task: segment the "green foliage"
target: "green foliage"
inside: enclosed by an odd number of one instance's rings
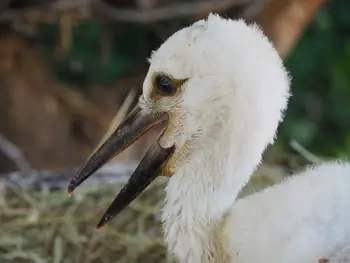
[[[149,53],[160,41],[147,29],[139,26],[127,24],[114,24],[104,25],[100,22],[96,21],[88,21],[72,27],[72,36],[69,50],[64,54],[52,55],[46,57],[52,69],[58,80],[76,85],[80,88],[88,88],[96,84],[106,85],[112,83],[117,79],[133,70],[134,67],[144,62]],[[59,30],[57,25],[46,25],[41,25],[39,39],[40,44],[49,50],[48,54],[54,54],[53,50],[57,49],[59,41]]]
[[[305,147],[316,154],[332,157],[339,157],[350,156],[350,0],[330,0],[314,18],[311,24],[298,44],[286,60],[286,65],[293,77],[292,88],[293,97],[291,99],[285,120],[280,129],[277,148],[287,150],[286,146],[291,139],[295,139]],[[90,88],[99,84],[107,84],[115,82],[119,77],[130,73],[145,62],[145,58],[149,56],[151,51],[157,48],[162,41],[151,29],[137,25],[123,24],[111,24],[105,25],[97,21],[91,21],[76,25],[72,29],[73,35],[70,48],[64,55],[58,55],[52,51],[56,49],[59,42],[59,30],[57,25],[42,25],[39,40],[41,44],[49,50],[48,54],[56,54],[46,56],[51,67],[58,80],[70,83],[82,89]],[[170,31],[174,31],[185,25],[187,21],[176,21],[162,23],[162,27]]]
[[[286,120],[282,125],[280,133],[283,141],[289,140],[294,138],[307,148],[319,154],[331,157],[350,157],[350,2],[346,0],[334,0],[328,2],[316,16],[303,37],[286,61],[286,66],[290,71],[293,78],[292,83],[292,90],[293,96],[290,102]]]

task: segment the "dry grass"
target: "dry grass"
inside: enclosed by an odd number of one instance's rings
[[[134,262],[166,262],[166,252],[162,240],[159,215],[164,196],[163,189],[164,180],[160,179],[139,198],[132,203],[128,208],[107,226],[98,231],[94,227],[121,186],[103,185],[89,189],[83,188],[76,191],[69,200],[65,191],[51,191],[29,192],[19,188],[2,185],[0,192],[0,222],[1,226],[0,245],[0,263],[36,262],[69,263],[117,262],[121,263]],[[246,194],[279,181],[284,177],[283,173],[263,166],[256,174],[252,182],[244,189]]]

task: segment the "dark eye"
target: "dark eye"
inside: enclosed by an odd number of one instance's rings
[[[175,94],[176,90],[176,86],[173,84],[172,79],[165,75],[158,75],[155,80],[155,85],[158,91],[161,95],[168,96]]]

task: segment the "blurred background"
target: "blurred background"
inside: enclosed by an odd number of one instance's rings
[[[76,168],[84,162],[105,135],[117,125],[137,100],[148,65],[145,59],[169,36],[181,28],[214,12],[230,18],[241,18],[259,23],[282,57],[292,76],[292,97],[283,123],[279,128],[277,142],[264,154],[264,163],[258,170],[241,196],[278,182],[295,170],[322,160],[350,157],[350,1],[345,0],[114,0],[1,0],[0,5],[0,262],[166,262],[166,256],[159,227],[159,212],[163,199],[162,188],[165,182],[162,178],[105,229],[95,231],[94,226],[122,184],[133,170],[157,132],[150,133],[131,148],[111,162],[69,200],[64,189]]]

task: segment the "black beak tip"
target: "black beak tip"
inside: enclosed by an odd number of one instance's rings
[[[68,196],[71,196],[72,192],[82,183],[91,175],[91,172],[87,172],[86,169],[86,167],[83,167],[76,173],[70,181],[68,186],[67,188]]]
[[[101,228],[113,219],[113,216],[109,215],[107,211],[103,216],[99,222],[96,226],[96,229],[99,230]]]
[[[68,194],[69,198],[74,190],[74,186],[70,183],[68,186],[67,190]]]
[[[76,189],[77,185],[74,179],[72,179],[69,183],[68,187],[67,188],[68,196],[70,197],[73,191]]]

